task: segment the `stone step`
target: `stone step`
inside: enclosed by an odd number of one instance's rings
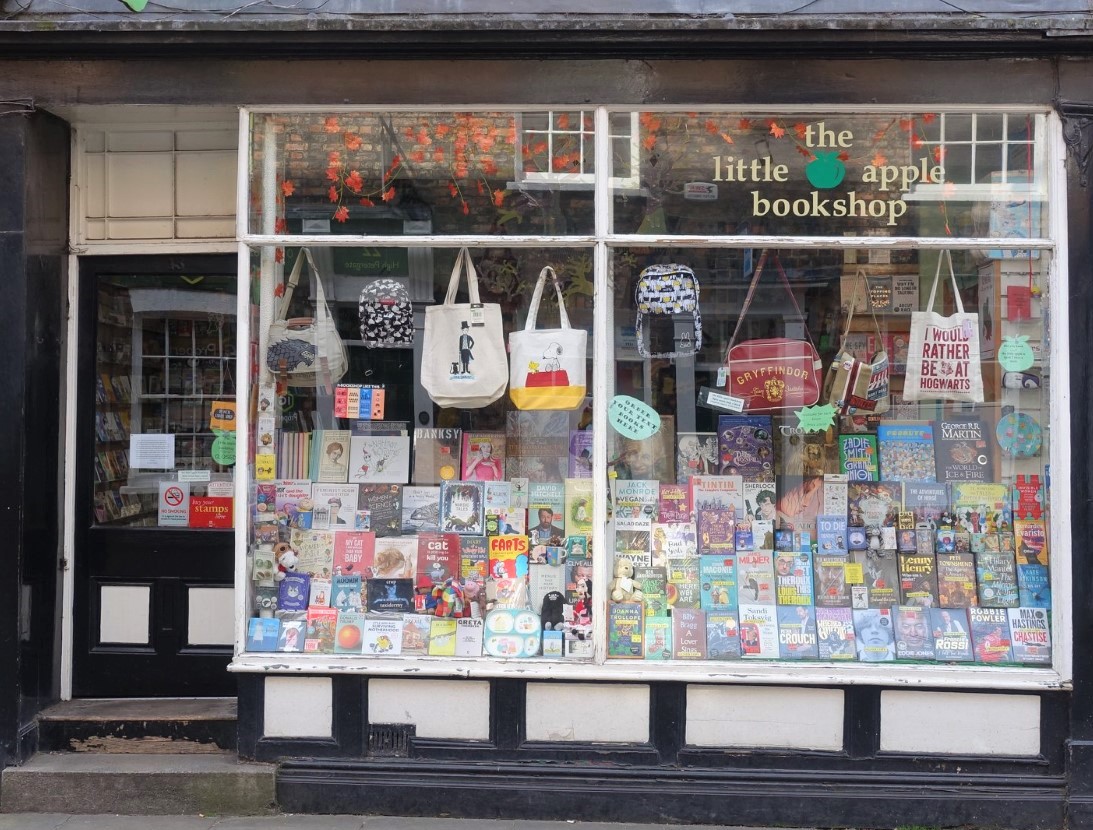
[[[0,813],[49,813],[158,815],[186,814],[223,815],[266,815],[275,813],[275,765],[239,761],[233,753],[203,754],[129,754],[60,752],[37,754],[22,766],[4,769],[0,778]]]

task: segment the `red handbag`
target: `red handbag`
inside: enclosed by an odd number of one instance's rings
[[[768,258],[768,251],[764,250],[760,257],[725,356],[728,394],[744,399],[744,412],[761,413],[812,406],[819,401],[822,381],[822,363],[806,327],[804,340],[773,338],[751,340],[736,344],[736,338],[743,330],[743,322],[752,302]],[[779,260],[775,255],[774,260],[782,283],[799,318],[804,318]]]

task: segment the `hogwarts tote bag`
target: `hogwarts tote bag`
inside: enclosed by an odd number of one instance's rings
[[[587,331],[571,327],[560,286],[553,268],[549,266],[542,269],[533,293],[524,330],[509,333],[510,370],[509,397],[520,410],[567,410],[579,407],[586,396],[586,365]],[[546,280],[549,275],[558,297],[560,329],[536,329],[538,312]]]
[[[508,374],[501,310],[499,304],[481,304],[476,272],[468,248],[462,248],[458,254],[443,304],[426,308],[421,371],[421,382],[428,395],[438,406],[471,409],[484,407],[502,397],[507,386]],[[467,277],[469,302],[456,304],[455,299],[464,269]]]
[[[965,313],[956,280],[950,251],[945,250],[939,255],[936,273],[925,311],[912,312],[906,374],[903,396],[907,401],[943,400],[978,403],[984,400],[981,366],[978,313]],[[943,262],[947,263],[953,290],[956,313],[946,316],[934,312],[933,308],[941,274]]]

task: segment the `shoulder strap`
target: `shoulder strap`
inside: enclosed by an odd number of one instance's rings
[[[855,285],[853,295],[847,311],[847,316],[840,347],[845,340],[849,332],[852,320],[855,312],[856,300],[859,293],[859,288],[864,285],[866,289],[865,295],[866,303],[870,311],[878,338],[878,343],[883,342],[878,321],[869,295],[867,277],[863,268],[859,267],[855,276]]]
[[[300,248],[286,284],[285,291],[280,303],[276,319],[281,320],[286,319],[289,308],[302,274],[303,263],[306,257],[316,289],[317,306],[322,308],[315,316],[320,317],[327,315],[324,290],[321,279],[310,249],[305,247]]]
[[[939,253],[936,272],[926,308],[927,311],[932,311],[934,306],[936,294],[941,273],[942,262],[947,259],[950,276],[953,288],[954,300],[957,312],[963,314],[964,309],[958,286],[955,279],[955,273],[950,250],[946,249]]]
[[[753,301],[758,284],[769,256],[769,250],[763,249],[755,270],[747,295],[743,304],[727,348],[726,353],[734,346],[741,330],[743,321]],[[805,319],[778,256],[774,254],[773,259],[778,269],[780,281],[789,297],[798,317]],[[806,339],[811,345],[812,339],[807,327],[807,320],[804,330]]]
[[[471,304],[481,304],[476,271],[472,262],[468,248],[463,246],[458,253],[450,279],[444,305],[454,305],[463,269],[466,268],[469,300]]]
[[[547,276],[549,275],[557,293],[559,309],[560,326],[563,330],[571,328],[558,278],[553,268],[548,265],[543,268],[538,278],[530,303],[527,320],[525,326],[525,331],[535,330],[538,312]]]

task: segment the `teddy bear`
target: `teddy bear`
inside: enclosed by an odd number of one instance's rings
[[[611,600],[616,603],[633,601],[637,602],[643,600],[643,594],[634,581],[634,562],[626,557],[620,557],[616,559],[613,573],[614,577],[609,587]]]
[[[292,573],[296,571],[298,560],[297,554],[291,546],[285,542],[278,542],[273,548],[277,569],[275,576],[275,580],[279,582],[283,580],[287,573]]]

